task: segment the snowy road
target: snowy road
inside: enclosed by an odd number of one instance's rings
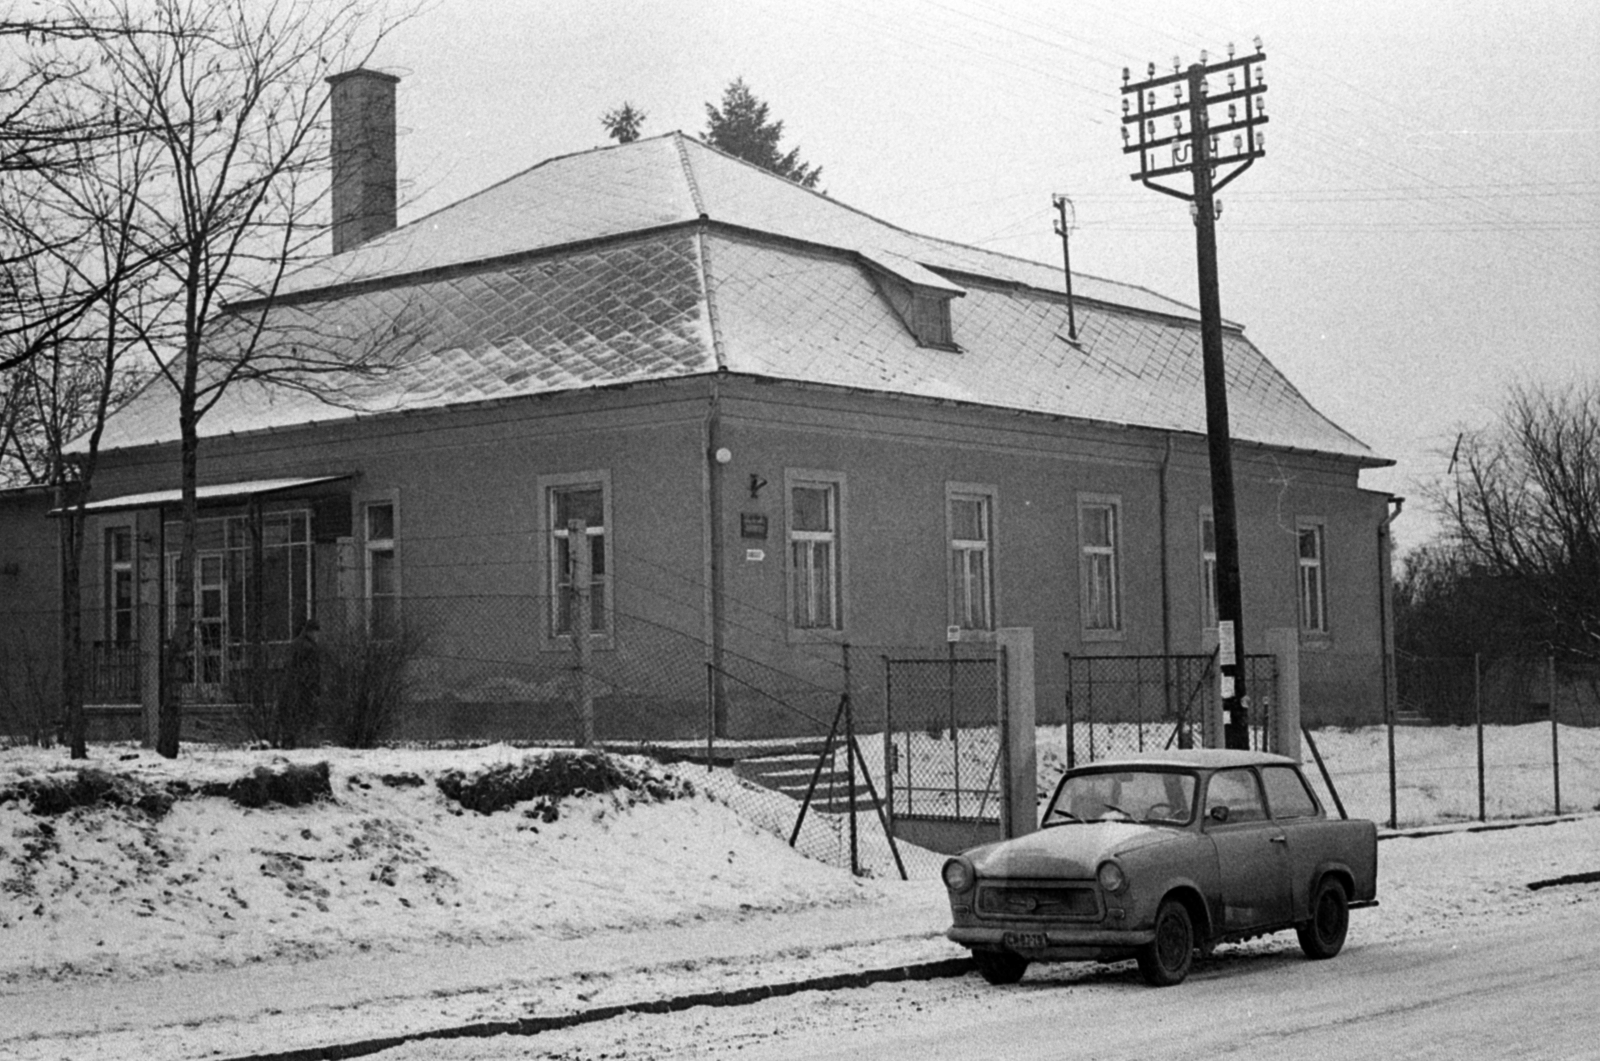
[[[1035,967],[1017,988],[991,988],[975,977],[796,996],[736,1009],[699,1009],[673,1015],[632,1017],[526,1038],[419,1044],[380,1055],[386,1061],[414,1058],[557,1058],[561,1059],[735,1057],[752,1061],[851,1058],[916,1061],[934,1058],[1093,1058],[1097,1061],[1189,1057],[1252,1059],[1320,1058],[1589,1059],[1600,1049],[1600,1017],[1592,994],[1600,976],[1600,905],[1554,888],[1540,894],[1539,907],[1496,921],[1441,922],[1440,931],[1370,945],[1360,942],[1360,913],[1354,914],[1351,945],[1331,963],[1303,960],[1291,932],[1241,948],[1224,948],[1178,989],[1145,988],[1130,964],[1108,967],[1063,964]]]

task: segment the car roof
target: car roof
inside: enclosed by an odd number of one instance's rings
[[[1097,760],[1078,766],[1077,770],[1100,769],[1135,766],[1181,766],[1210,769],[1255,765],[1299,765],[1295,760],[1276,754],[1240,749],[1185,749],[1141,752],[1137,754]]]

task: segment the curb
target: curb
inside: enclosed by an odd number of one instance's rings
[[[609,1006],[560,1015],[475,1023],[388,1037],[277,1052],[239,1055],[228,1061],[333,1061],[370,1055],[410,1042],[510,1035],[531,1035],[598,1022],[633,1013],[654,1014],[676,1012],[700,1006],[726,1007],[747,1005],[768,999],[812,991],[829,991],[866,987],[874,984],[930,980],[963,976],[976,969],[971,959],[964,957],[744,988],[733,991],[715,991]]]
[[[1412,831],[1380,831],[1378,840],[1426,838],[1440,836],[1501,831],[1514,829],[1546,826],[1581,820],[1587,816],[1575,814],[1554,817],[1438,828],[1431,828]]]

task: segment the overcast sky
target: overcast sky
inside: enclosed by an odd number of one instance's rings
[[[1060,262],[1051,193],[1069,194],[1077,215],[1071,255],[1075,271],[1136,283],[1196,305],[1193,227],[1184,204],[1130,182],[1119,133],[1121,68],[1187,64],[1263,37],[1267,59],[1267,156],[1223,192],[1219,239],[1222,306],[1314,405],[1398,466],[1363,475],[1363,485],[1412,499],[1396,533],[1403,549],[1434,533],[1418,493],[1422,481],[1443,475],[1458,428],[1488,422],[1512,384],[1600,376],[1600,3],[1565,0],[1342,0],[1336,3],[1143,0],[844,0],[701,2],[662,0],[438,0],[381,46],[372,65],[398,74],[403,223],[548,158],[608,143],[599,116],[626,100],[648,114],[643,134],[704,130],[705,106],[739,75],[785,124],[785,145],[824,170],[821,186],[833,197],[904,228],[1047,262]]]

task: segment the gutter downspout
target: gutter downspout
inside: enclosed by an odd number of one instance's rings
[[[1392,557],[1393,545],[1390,527],[1401,514],[1405,498],[1392,495],[1388,500],[1391,510],[1378,527],[1380,649],[1382,664],[1382,700],[1387,732],[1387,739],[1390,809],[1388,825],[1392,829],[1397,827],[1397,787],[1395,750],[1394,641],[1392,614],[1393,601],[1392,586]]]
[[[727,705],[724,666],[725,588],[725,541],[723,507],[723,450],[721,436],[721,373],[710,377],[708,409],[703,428],[703,487],[706,496],[707,544],[707,615],[709,627],[708,648],[708,744],[716,737],[727,735]]]
[[[1159,538],[1162,628],[1163,683],[1167,718],[1175,718],[1175,687],[1172,654],[1172,626],[1170,580],[1169,534],[1169,502],[1168,477],[1172,453],[1172,437],[1170,433],[1165,436],[1165,446],[1158,473]],[[1192,738],[1188,730],[1180,721],[1178,732],[1179,748],[1192,747]]]

